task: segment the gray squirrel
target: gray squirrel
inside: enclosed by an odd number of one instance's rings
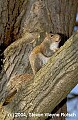
[[[39,45],[34,48],[31,52],[29,56],[29,59],[34,76],[38,70],[39,71],[43,64],[44,66],[45,62],[46,64],[47,62],[50,58],[59,48],[59,44],[61,40],[61,36],[58,34],[46,33],[46,36],[43,42]]]

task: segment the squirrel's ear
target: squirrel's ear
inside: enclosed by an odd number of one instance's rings
[[[48,35],[47,31],[46,33],[46,37]]]

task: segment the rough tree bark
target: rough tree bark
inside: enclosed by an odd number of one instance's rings
[[[77,0],[42,0],[0,0],[0,35],[0,42],[3,42],[4,40],[4,44],[7,46],[11,43],[16,40],[20,37],[22,37],[24,33],[29,32],[37,32],[52,31],[53,33],[57,33],[57,32],[65,34],[69,37],[70,36],[71,36],[75,22],[76,11],[78,2]]]
[[[21,120],[21,117],[15,118],[12,117],[14,116],[8,116],[11,112],[11,115],[13,115],[12,113],[15,113],[16,116],[16,113],[26,113],[23,115],[27,115],[24,117],[22,117],[22,120],[45,120],[46,116],[45,117],[45,113],[50,113],[58,104],[59,103],[65,98],[70,91],[78,82],[78,45],[78,32],[77,32],[59,49],[56,54],[52,56],[52,57],[47,64],[43,66],[41,70],[38,72],[37,73],[34,78],[28,81],[24,82],[25,83],[21,85],[21,87],[15,97],[11,103],[6,106],[3,107],[6,112],[5,120],[9,120],[7,119],[14,120]],[[43,115],[40,117],[30,117],[29,113],[38,113]],[[26,79],[25,77],[24,79]],[[19,77],[18,78],[19,80]]]
[[[3,40],[6,46],[7,46],[14,41],[21,37],[15,44],[13,44],[9,47],[8,47],[4,53],[5,58],[4,61],[4,66],[0,75],[0,99],[1,99],[4,92],[5,87],[6,89],[6,84],[11,77],[17,75],[15,74],[30,73],[32,72],[30,66],[28,58],[29,55],[31,50],[38,44],[38,41],[42,41],[41,40],[44,36],[45,31],[56,33],[61,33],[67,36],[68,37],[70,37],[73,31],[73,26],[74,28],[76,14],[77,4],[77,0],[48,0],[50,1],[46,0],[20,0],[22,1],[14,0],[1,0],[0,3],[1,7],[0,8],[0,14],[1,18],[0,27],[0,42],[3,42]],[[37,41],[35,42],[34,40],[30,45],[29,42],[33,40],[36,39]],[[40,32],[40,39],[37,39],[39,35]]]

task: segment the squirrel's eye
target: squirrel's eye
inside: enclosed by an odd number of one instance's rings
[[[51,34],[51,38],[53,35],[54,34]]]

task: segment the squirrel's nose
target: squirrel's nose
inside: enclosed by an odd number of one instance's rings
[[[56,37],[56,42],[61,41],[61,37],[59,36]]]

